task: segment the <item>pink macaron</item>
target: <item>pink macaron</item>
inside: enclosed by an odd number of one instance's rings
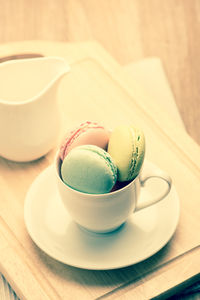
[[[67,134],[64,140],[61,145],[60,150],[60,157],[62,161],[68,153],[75,147],[88,144],[97,146],[105,150],[107,150],[108,143],[110,136],[110,132],[103,126],[95,122],[87,121],[86,121]]]

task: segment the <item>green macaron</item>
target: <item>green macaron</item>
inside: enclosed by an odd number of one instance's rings
[[[61,173],[62,179],[65,184],[78,191],[86,193],[95,194],[101,194],[110,192],[116,182],[117,178],[117,168],[114,162],[109,154],[101,148],[97,146],[91,145],[82,145],[84,146],[79,146],[71,150],[64,160],[61,166]]]
[[[121,182],[133,180],[139,173],[143,163],[145,154],[145,139],[144,134],[142,130],[133,126],[127,125],[120,125],[113,130],[111,134],[108,146],[108,153],[110,154],[118,168],[118,181],[122,181]]]

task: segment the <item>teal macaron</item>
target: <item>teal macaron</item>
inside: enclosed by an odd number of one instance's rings
[[[82,145],[84,146],[79,146],[71,150],[64,160],[61,166],[61,177],[65,184],[78,191],[91,194],[102,194],[110,192],[115,184],[117,179],[117,168],[111,156],[106,151],[101,148],[97,146],[91,145]]]

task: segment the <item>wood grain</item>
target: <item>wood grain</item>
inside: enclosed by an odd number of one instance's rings
[[[179,225],[175,234],[168,245],[156,254],[147,260],[130,267],[117,270],[105,271],[93,271],[77,269],[60,263],[52,259],[38,248],[31,240],[25,228],[23,217],[23,206],[26,193],[31,183],[42,170],[52,163],[57,147],[42,159],[29,163],[19,164],[0,159],[0,180],[1,192],[0,211],[1,215],[0,220],[0,256],[4,258],[0,263],[1,270],[22,299],[28,299],[28,288],[33,289],[32,299],[93,299],[104,295],[124,286],[131,280],[141,286],[143,282],[138,279],[157,267],[161,267],[166,262],[193,249],[199,245],[199,222],[198,197],[200,190],[199,180],[200,176],[200,152],[199,148],[182,129],[174,128],[173,122],[167,123],[168,118],[161,110],[157,119],[152,117],[156,112],[153,107],[149,107],[149,99],[130,77],[125,75],[118,64],[97,44],[91,43],[73,45],[60,43],[29,42],[25,43],[10,44],[0,47],[2,56],[8,56],[12,53],[40,53],[44,55],[57,55],[62,56],[73,65],[73,71],[62,82],[58,94],[63,116],[63,130],[83,119],[94,119],[98,121],[103,120],[109,127],[118,124],[118,120],[125,121],[134,119],[136,123],[141,125],[145,132],[147,143],[147,158],[157,164],[171,175],[181,200],[181,215]],[[160,282],[161,275],[158,271],[159,279],[156,275],[150,279],[158,294],[161,287]],[[167,125],[163,129],[159,125],[161,117]],[[196,268],[191,267],[190,276],[196,275]],[[183,272],[179,279],[185,280],[187,273]],[[189,269],[188,259],[185,263]],[[77,81],[80,85],[77,90]],[[173,127],[173,135],[170,134]],[[128,288],[132,289],[132,283]]]
[[[125,64],[149,56],[159,56],[162,60],[170,82],[179,109],[189,134],[200,144],[200,84],[199,80],[200,76],[200,63],[199,59],[200,47],[200,4],[199,0],[170,0],[166,1],[154,0],[67,0],[47,0],[18,0],[14,1],[10,0],[0,0],[0,43],[15,41],[35,39],[76,42],[94,39],[101,43],[113,56],[121,64]]]
[[[175,289],[177,294],[185,288],[191,285],[195,282],[200,279],[199,271],[199,267],[197,263],[200,259],[200,248],[198,247],[188,252],[187,257],[181,255],[175,259],[162,266],[161,268],[153,270],[149,273],[145,274],[135,282],[131,281],[107,294],[100,298],[101,299],[111,300],[112,299],[127,300],[132,299],[152,299],[156,300],[167,299],[174,294]],[[161,287],[158,294],[157,285]],[[154,276],[156,276],[156,286]]]

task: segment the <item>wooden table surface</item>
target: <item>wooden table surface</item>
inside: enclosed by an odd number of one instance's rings
[[[199,0],[170,0],[166,1],[154,0],[67,0],[28,0],[0,0],[0,43],[34,39],[77,42],[94,39],[101,43],[104,47],[117,61],[123,65],[149,56],[159,56],[162,60],[179,109],[187,130],[192,137],[200,144],[200,64],[199,60],[200,46],[200,4]]]

